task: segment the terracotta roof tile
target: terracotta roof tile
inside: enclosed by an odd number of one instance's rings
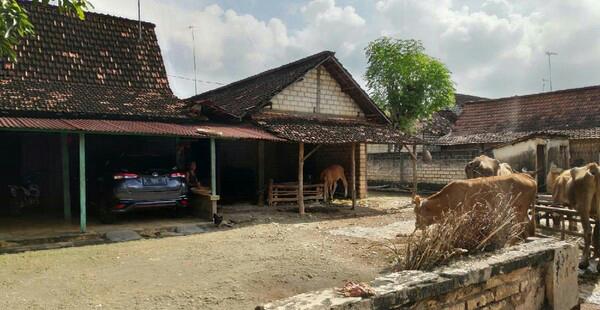
[[[0,59],[0,110],[25,112],[26,111],[52,113],[102,114],[128,117],[133,114],[148,117],[180,118],[183,103],[179,103],[170,90],[160,50],[154,31],[154,24],[142,22],[142,40],[138,38],[138,22],[101,14],[87,13],[84,21],[59,13],[55,6],[23,2],[37,33],[25,39],[16,47],[18,62],[12,63],[5,59]]]
[[[539,132],[548,132],[556,134],[565,134],[575,139],[594,138],[600,138],[600,86],[592,86],[583,88],[571,89],[523,96],[519,96],[476,102],[466,104],[451,133],[439,139],[438,144],[462,144],[508,142],[512,139]]]

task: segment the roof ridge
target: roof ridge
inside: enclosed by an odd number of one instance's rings
[[[335,53],[331,51],[326,50],[300,59],[277,67],[273,68],[267,70],[251,76],[233,82],[219,87],[205,92],[188,98],[188,100],[200,99],[201,98],[209,95],[215,92],[221,91],[230,87],[236,86],[245,82],[256,79],[273,72],[279,71],[303,62],[326,55],[326,54],[330,57],[335,55]]]
[[[465,104],[469,104],[486,103],[498,101],[503,101],[520,98],[539,97],[549,96],[552,95],[566,93],[583,91],[587,90],[600,89],[600,85],[590,85],[592,86],[587,86],[572,88],[558,90],[546,92],[535,93],[523,95],[516,95],[510,96],[491,99],[478,100],[465,102]]]
[[[128,18],[120,16],[113,15],[105,13],[101,13],[87,10],[89,11],[85,11],[86,17],[89,15],[97,16],[101,18],[106,18],[117,19],[137,24],[140,22],[137,20]],[[34,3],[30,1],[19,0],[20,5],[24,5],[30,7],[40,7],[44,9],[48,9],[50,8],[55,9],[59,7],[50,3],[45,4],[43,3]],[[154,23],[142,20],[141,23],[155,28],[157,26]],[[64,14],[62,15],[68,16],[68,14]]]

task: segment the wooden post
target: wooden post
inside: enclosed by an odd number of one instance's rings
[[[68,136],[65,132],[61,134],[62,175],[63,199],[63,206],[64,220],[69,223],[71,222],[71,206],[70,183],[70,175],[68,141]]]
[[[356,143],[352,143],[351,152],[351,177],[352,197],[352,209],[354,210],[356,206]]]
[[[417,195],[417,190],[418,190],[417,186],[418,182],[417,169],[417,153],[416,149],[417,147],[415,143],[412,148],[412,152],[413,156],[411,156],[412,158],[413,181],[413,197]]]
[[[85,140],[85,136],[82,132],[79,135],[79,173],[80,207],[80,230],[82,233],[86,232],[87,219],[86,212],[86,169]]]
[[[216,184],[216,145],[215,138],[210,138],[210,150],[211,172],[211,195],[212,215],[213,215],[217,213],[217,200],[218,200]]]
[[[299,145],[298,170],[298,199],[299,213],[300,215],[304,215],[305,211],[304,200],[303,182],[304,154],[304,143],[300,141]]]
[[[264,207],[265,193],[265,166],[264,162],[265,158],[264,149],[264,141],[260,140],[262,141],[258,141],[258,168],[257,166],[258,172],[258,194],[259,192],[258,201],[258,207]]]

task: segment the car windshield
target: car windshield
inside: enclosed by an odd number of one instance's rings
[[[150,172],[165,172],[173,170],[175,166],[175,159],[169,156],[147,155],[140,155],[136,156],[124,156],[108,164],[113,169],[111,170],[117,171],[141,173]]]

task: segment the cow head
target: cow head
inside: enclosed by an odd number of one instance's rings
[[[466,165],[465,170],[466,175],[468,179],[482,177],[486,177],[493,176],[497,175],[500,168],[500,162],[496,159],[494,159],[484,155],[476,157]]]
[[[413,198],[415,218],[416,218],[415,223],[415,231],[418,229],[423,229],[427,226],[431,224],[431,221],[427,219],[427,217],[423,215],[425,214],[427,210],[427,204],[428,200],[420,197],[419,195],[415,195]]]

